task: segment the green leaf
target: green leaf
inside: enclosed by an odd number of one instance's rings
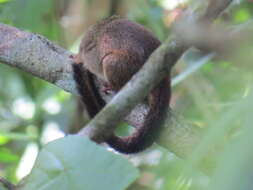
[[[2,135],[1,134],[0,132],[0,145],[4,145],[4,144],[8,143],[9,139],[6,137]]]
[[[0,151],[0,163],[14,163],[18,162],[19,158],[18,156],[12,153],[11,152],[9,149],[5,148],[1,148]]]
[[[235,15],[235,21],[237,22],[241,22],[239,23],[244,22],[250,19],[251,17],[250,12],[246,9],[241,9],[237,11]]]
[[[26,141],[36,139],[36,135],[30,134],[21,133],[11,132],[2,132],[0,129],[0,145],[1,145],[5,144],[9,142],[9,140],[21,140]]]
[[[55,190],[71,190],[69,189],[78,190],[119,190],[124,189],[132,183],[138,177],[138,171],[126,160],[120,156],[106,150],[102,147],[92,142],[86,138],[78,136],[69,136],[50,143],[45,146],[39,154],[34,167],[31,173],[28,177],[22,190],[46,190],[50,189]]]
[[[0,0],[0,3],[4,3],[9,2],[9,0]]]

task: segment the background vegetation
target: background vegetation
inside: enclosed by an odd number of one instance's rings
[[[253,131],[252,127],[253,119],[252,115],[253,101],[252,87],[253,77],[252,73],[253,69],[252,62],[253,50],[251,46],[242,47],[236,58],[227,60],[222,58],[211,60],[208,56],[202,56],[200,52],[193,50],[187,52],[174,69],[173,74],[174,79],[173,96],[171,107],[188,122],[195,124],[207,131],[203,141],[188,160],[183,160],[157,146],[148,151],[134,156],[128,157],[140,171],[139,178],[129,189],[193,190],[208,189],[253,189],[252,179],[253,171],[252,162],[253,158],[252,143]],[[77,98],[61,90],[56,87],[9,66],[0,64],[0,175],[13,182],[17,182],[23,177],[28,174],[41,147],[48,142],[63,136],[65,133],[77,131],[87,120],[84,109]],[[199,1],[167,0],[140,0],[136,1],[120,0],[35,0],[0,0],[0,22],[43,35],[76,53],[80,39],[87,27],[104,17],[115,14],[119,14],[144,25],[152,30],[160,40],[166,39],[170,32],[170,28],[177,15],[188,6],[194,6]],[[249,1],[237,0],[218,21],[232,26],[241,24],[251,20],[253,16],[253,3]],[[232,142],[224,144],[224,151],[219,156],[217,165],[211,175],[199,170],[195,166],[198,162],[198,157],[203,154],[209,145],[215,142],[225,142],[228,138],[232,139]],[[191,74],[179,81],[178,76],[185,76],[185,70]]]

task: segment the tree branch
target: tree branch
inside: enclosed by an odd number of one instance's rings
[[[51,42],[44,37],[37,34],[34,34],[20,30],[16,28],[0,23],[0,62],[7,64],[11,66],[16,67],[22,70],[32,74],[35,76],[54,84],[59,87],[69,92],[73,93],[77,93],[77,90],[75,88],[75,84],[72,77],[72,71],[71,64],[72,60],[70,58],[71,53],[65,50]]]

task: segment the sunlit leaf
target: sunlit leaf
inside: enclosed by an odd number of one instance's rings
[[[0,145],[6,144],[9,140],[8,138],[2,135],[0,135]]]
[[[11,1],[9,0],[0,0],[0,3],[5,3]]]
[[[30,175],[27,179],[26,184],[22,190],[42,190],[46,189],[59,190],[102,190],[100,189],[109,190],[123,190],[133,182],[138,177],[138,171],[126,160],[120,156],[108,151],[85,138],[76,136],[68,136],[68,137],[57,140],[46,145],[39,154],[34,167]]]
[[[250,19],[251,17],[251,16],[250,12],[246,9],[241,9],[237,11],[235,15],[235,21],[238,22],[244,22]]]

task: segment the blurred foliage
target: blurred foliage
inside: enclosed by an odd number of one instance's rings
[[[46,145],[41,151],[30,176],[26,178],[22,189],[27,190],[41,189],[44,188],[57,190],[68,189],[82,190],[107,189],[123,190],[138,177],[138,170],[131,165],[128,161],[120,156],[106,150],[100,146],[86,138],[75,136],[68,136],[68,137],[60,139]],[[93,159],[92,165],[89,161]],[[113,162],[113,167],[109,164]],[[77,151],[73,151],[74,148]]]
[[[160,147],[156,146],[151,150],[130,158],[140,170],[140,178],[128,189],[183,190],[219,189],[223,190],[240,189],[245,190],[252,189],[252,143],[252,98],[252,54],[252,46],[244,46],[236,55],[236,59],[216,59],[208,61],[175,86],[173,88],[173,98],[171,104],[174,110],[184,116],[186,120],[206,130],[206,136],[188,160],[182,160]],[[16,69],[0,64],[0,175],[14,182],[20,181],[22,165],[29,163],[33,165],[33,161],[25,161],[25,154],[29,149],[30,145],[35,143],[38,149],[47,142],[56,138],[69,131],[78,124],[82,126],[83,121],[79,117],[81,111],[76,108],[76,101],[67,93],[54,86]],[[109,13],[109,7],[103,7],[100,0],[0,0],[0,22],[41,34],[65,47],[71,49],[87,27],[84,23],[93,19],[81,11],[81,7],[85,7],[98,14],[102,17],[106,17]],[[159,39],[163,40],[169,37],[171,25],[177,14],[184,9],[197,1],[163,0],[144,0],[134,1],[122,0],[118,13],[144,25],[154,32]],[[242,0],[235,2],[222,16],[218,22],[233,26],[252,20],[253,16],[253,1]],[[210,177],[195,167],[202,156],[206,155],[209,147],[218,142],[224,145],[224,150],[217,159],[218,164]],[[189,50],[173,71],[173,76],[177,76],[195,66],[203,55],[195,50]],[[82,15],[82,22],[77,15]],[[229,138],[232,142],[225,144]],[[103,13],[108,9],[108,14]]]

